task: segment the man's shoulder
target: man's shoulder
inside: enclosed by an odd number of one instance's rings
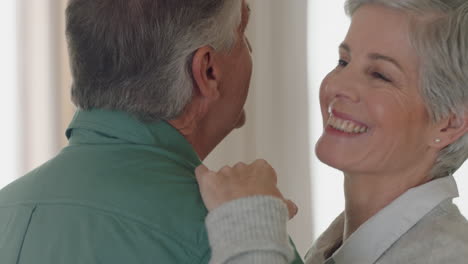
[[[186,193],[190,189],[189,193],[198,193],[193,166],[179,161],[158,148],[137,148],[129,146],[110,146],[66,148],[56,156],[13,182],[0,191],[0,203],[7,201],[50,199],[69,197],[96,200],[98,196],[109,196],[114,194],[124,198],[126,195],[139,197],[147,192],[161,194],[172,190],[176,192],[178,188],[191,186],[191,188],[185,188]]]
[[[199,193],[193,171],[186,165],[157,150],[139,148],[135,149],[129,148],[113,148],[113,150],[86,151],[80,150],[66,150],[53,159],[19,179],[0,191],[0,209],[24,205],[35,206],[37,211],[44,215],[44,223],[61,215],[73,215],[84,220],[78,225],[92,229],[95,222],[107,222],[109,227],[118,227],[118,222],[125,223],[126,230],[146,230],[142,234],[152,237],[153,243],[173,245],[173,248],[185,248],[205,252],[208,248],[204,224],[204,219],[207,213]],[[117,225],[109,224],[111,221]]]
[[[127,146],[99,147],[66,149],[52,159],[18,179],[0,191],[0,205],[20,203],[43,203],[68,201],[72,203],[91,204],[101,207],[118,208],[122,211],[153,218],[152,220],[168,218],[173,214],[179,216],[180,220],[172,220],[178,223],[184,219],[194,219],[203,220],[207,213],[200,196],[194,173],[194,165],[186,164],[160,149],[153,148]],[[165,217],[161,217],[163,211]]]

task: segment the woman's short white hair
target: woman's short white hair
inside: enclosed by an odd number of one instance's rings
[[[468,107],[468,1],[464,0],[347,0],[345,4],[345,11],[350,16],[364,4],[378,4],[403,11],[415,18],[411,30],[410,36],[412,43],[420,58],[421,66],[421,93],[425,102],[427,110],[432,121],[436,122],[453,114],[463,117]],[[433,167],[431,173],[431,178],[437,178],[453,174],[464,162],[468,156],[468,133],[439,152],[436,162]]]

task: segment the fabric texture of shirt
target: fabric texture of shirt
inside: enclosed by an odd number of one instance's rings
[[[165,122],[143,123],[125,113],[99,110],[77,112],[67,132],[69,143],[57,156],[0,191],[0,264],[103,264],[136,263],[189,264],[209,263],[210,251],[204,222],[207,212],[203,204],[194,175],[194,170],[201,162],[192,147],[179,132]]]
[[[457,197],[458,192],[454,178],[450,176],[445,178],[437,179],[415,188],[410,189],[367,221],[342,244],[344,225],[343,213],[338,217],[313,245],[306,257],[305,264],[395,264],[399,263],[420,264],[468,264],[468,223],[457,208],[452,202],[452,198]],[[292,251],[285,241],[286,235],[287,208],[280,199],[263,196],[257,196],[232,201],[210,212],[206,222],[210,241],[213,245],[213,255],[219,259],[221,264],[239,264],[244,263],[267,264],[290,264],[289,257]]]
[[[294,247],[289,239],[286,228],[286,224],[288,220],[288,210],[283,201],[273,197],[265,196],[255,196],[232,201],[210,212],[206,220],[210,244],[212,248],[212,258],[210,264],[260,264],[264,263],[273,264],[281,264],[288,263],[301,264],[303,263],[299,255],[294,251]]]
[[[344,214],[340,215],[321,236],[314,244],[307,256],[306,264],[388,264],[401,263],[424,264],[463,264],[468,263],[468,222],[461,214],[457,207],[452,203],[452,199],[458,196],[457,186],[453,176],[449,176],[434,180],[420,186],[410,189],[372,217],[362,225],[341,245],[343,237],[344,225]],[[337,246],[339,247],[334,253],[332,252]],[[333,253],[331,257],[327,256]]]

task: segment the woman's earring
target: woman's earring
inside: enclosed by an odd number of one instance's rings
[[[433,141],[436,143],[440,143],[441,141],[441,139],[437,138]]]

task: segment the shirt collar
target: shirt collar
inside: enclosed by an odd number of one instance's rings
[[[428,213],[445,200],[458,197],[458,191],[456,183],[452,175],[446,177],[434,180],[420,186],[410,189],[387,206],[359,227],[325,263],[375,263],[385,251],[389,249],[395,242]],[[316,242],[314,255],[320,254],[322,258],[327,251],[341,241],[344,228],[344,216],[342,213],[332,224],[322,236]]]
[[[187,161],[194,167],[199,166],[201,162],[192,145],[186,140],[184,136],[168,123],[164,121],[145,123],[125,112],[97,109],[89,111],[78,110],[75,114],[66,132],[66,134],[71,146],[77,142],[86,143],[87,137],[80,137],[78,133],[74,134],[74,130],[82,130],[94,132],[98,136],[97,141],[107,138],[117,139],[121,143],[123,142],[131,144],[156,146],[162,148],[180,156]],[[93,142],[96,142],[96,138],[93,138]]]

